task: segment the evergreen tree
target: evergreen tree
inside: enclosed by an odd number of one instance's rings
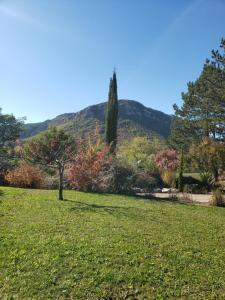
[[[212,58],[211,63],[215,65],[216,65],[224,70],[225,66],[225,39],[223,38],[222,38],[220,46],[223,50],[223,51],[222,55],[218,50],[213,50],[212,53]]]
[[[224,67],[221,62],[220,66],[216,61],[212,62],[208,61],[204,66],[202,73],[196,81],[188,83],[188,90],[186,93],[182,93],[183,103],[181,108],[174,104],[175,115],[172,122],[171,133],[172,144],[179,148],[182,146],[188,146],[192,141],[201,140],[204,138],[211,138],[215,140],[224,141],[225,137],[225,84]],[[222,61],[222,55],[219,60]]]
[[[107,107],[106,116],[106,121],[105,138],[106,144],[110,146],[112,152],[116,151],[115,150],[116,145],[117,141],[117,132],[118,112],[118,105],[117,84],[116,73],[114,70],[113,76],[110,80],[109,90]]]
[[[1,108],[0,109],[0,174],[3,173],[9,168],[13,165],[14,165],[16,157],[15,156],[14,149],[16,142],[17,138],[18,139],[23,126],[23,122],[22,118],[21,120],[16,119],[13,115],[3,114],[2,115]]]

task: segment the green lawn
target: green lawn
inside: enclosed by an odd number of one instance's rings
[[[67,201],[56,201],[57,191],[28,190],[9,188],[1,188],[3,194],[0,199],[0,299],[129,299],[225,299],[225,209],[221,208],[178,204],[170,202],[163,202],[123,196],[90,194],[67,191],[65,193]]]

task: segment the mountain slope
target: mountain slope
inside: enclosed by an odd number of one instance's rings
[[[134,100],[119,100],[118,134],[120,139],[127,138],[133,136],[155,134],[162,136],[166,138],[170,133],[171,116],[159,111],[149,108]],[[78,137],[85,136],[94,130],[97,121],[100,126],[100,133],[104,133],[104,127],[106,102],[90,106],[76,113],[68,113],[60,115],[53,119],[38,123],[25,124],[25,129],[21,134],[21,138],[27,138],[35,135],[47,129],[49,125],[55,125],[65,129],[65,131]]]

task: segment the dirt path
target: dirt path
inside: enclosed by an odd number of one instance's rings
[[[185,203],[197,203],[207,205],[209,205],[212,195],[210,194],[196,194],[178,193],[152,193],[153,196],[157,198],[167,199],[172,198],[177,198],[178,200],[179,201]]]

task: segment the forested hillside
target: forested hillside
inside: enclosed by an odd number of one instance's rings
[[[119,139],[126,137],[127,138],[134,136],[144,135],[153,133],[164,137],[168,137],[170,133],[170,129],[171,117],[165,113],[146,107],[137,101],[129,100],[119,100],[119,109],[118,132]],[[101,103],[99,104],[90,106],[76,113],[67,113],[60,115],[53,119],[38,123],[25,124],[25,128],[21,135],[22,138],[27,138],[35,135],[47,129],[49,125],[56,125],[61,127],[67,132],[76,136],[84,136],[93,131],[97,121],[100,126],[100,133],[104,132],[105,113],[106,103]]]

